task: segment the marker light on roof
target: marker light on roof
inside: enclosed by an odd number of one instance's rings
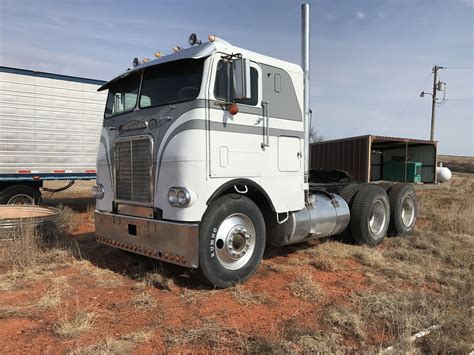
[[[156,58],[160,58],[164,55],[160,52],[155,52],[154,55]]]
[[[202,43],[202,41],[198,39],[197,35],[194,33],[192,33],[189,38],[188,41],[188,42],[190,46],[194,46],[196,44],[201,45]]]
[[[208,39],[210,42],[214,42],[216,40],[216,36],[214,35],[210,35],[209,34]]]
[[[145,58],[141,61],[144,63],[146,63],[150,61],[150,59],[149,58]]]
[[[182,48],[180,46],[176,46],[171,49],[176,53],[180,52]]]

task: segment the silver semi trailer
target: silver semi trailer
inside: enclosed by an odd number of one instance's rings
[[[98,90],[108,90],[108,94],[97,164],[96,206],[95,217],[97,241],[117,248],[197,270],[203,280],[216,287],[226,287],[247,280],[256,269],[267,245],[286,245],[341,234],[363,244],[375,246],[382,242],[388,231],[397,234],[409,233],[414,227],[417,211],[416,195],[409,184],[378,186],[370,184],[351,184],[349,177],[336,174],[311,174],[308,157],[310,112],[309,101],[309,5],[302,6],[302,66],[239,48],[213,35],[204,44],[191,34],[189,49],[175,48],[175,53],[151,61],[135,59],[133,67],[105,84]]]
[[[105,83],[102,81],[0,66],[0,204],[39,204],[41,197],[41,191],[44,181],[56,180],[96,179],[96,160],[102,122],[106,92],[97,92],[97,88]]]

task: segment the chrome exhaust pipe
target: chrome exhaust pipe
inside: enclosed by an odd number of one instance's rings
[[[310,4],[306,3],[301,6],[302,37],[301,47],[302,65],[304,76],[304,175],[305,183],[308,183],[309,177],[309,156],[310,122],[310,45]],[[309,186],[306,195],[306,202],[309,202]]]

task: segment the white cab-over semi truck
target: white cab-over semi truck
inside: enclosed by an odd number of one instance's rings
[[[414,228],[417,210],[416,194],[410,185],[379,186],[371,184],[351,184],[347,178],[322,180],[310,176],[308,153],[310,112],[309,103],[309,4],[302,5],[303,66],[297,65],[236,47],[215,36],[209,36],[209,42],[201,43],[194,34],[190,38],[191,47],[150,61],[134,61],[135,66],[105,84],[100,90],[109,89],[97,165],[97,185],[93,188],[97,199],[95,218],[97,241],[117,248],[197,270],[203,280],[216,287],[226,287],[247,280],[257,268],[267,244],[284,245],[340,234],[351,236],[359,243],[375,246],[383,240],[390,228],[393,233],[406,234]]]

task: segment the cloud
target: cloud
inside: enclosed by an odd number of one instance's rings
[[[366,17],[365,13],[359,10],[357,10],[355,16],[355,20],[356,20],[360,21],[365,19]]]

